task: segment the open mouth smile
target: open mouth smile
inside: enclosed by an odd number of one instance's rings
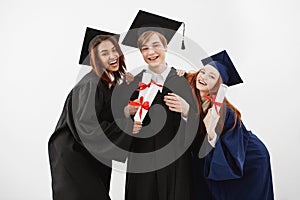
[[[207,86],[207,83],[206,82],[201,80],[200,78],[199,81],[198,79],[199,84],[206,86]]]
[[[160,57],[158,56],[151,56],[153,57],[148,57],[149,62],[150,61],[154,61]]]
[[[114,60],[109,62],[109,65],[113,65],[117,64],[117,59]]]

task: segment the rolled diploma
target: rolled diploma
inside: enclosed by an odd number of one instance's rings
[[[151,85],[147,90],[146,88],[146,93],[144,97],[144,101],[142,102],[144,102],[148,101],[149,103],[149,107],[150,107],[159,89],[159,86],[155,85],[156,84],[151,84]],[[140,106],[137,111],[134,117],[134,120],[140,122],[142,122],[146,115],[148,111],[149,110],[146,110],[141,107],[143,106]],[[141,109],[143,109],[142,114],[140,119],[140,117],[139,114]]]
[[[142,82],[146,84],[149,84],[151,82],[152,74],[145,72],[144,71],[142,78]],[[147,92],[149,88],[147,88],[145,89],[140,91],[139,94],[138,99],[142,96],[144,96],[145,98],[146,92]]]
[[[223,102],[223,101],[225,97],[228,86],[224,84],[221,84],[217,93],[217,95],[215,101],[216,102],[224,103]],[[216,118],[218,115],[215,108],[215,105],[213,105],[212,110],[212,117]],[[219,113],[220,109],[219,105],[218,107],[217,105],[218,114]]]

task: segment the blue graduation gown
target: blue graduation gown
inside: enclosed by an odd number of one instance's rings
[[[246,130],[245,126],[241,122],[237,123],[236,127],[232,129],[234,122],[234,113],[232,109],[227,108],[225,122],[222,133],[216,143],[215,147],[204,158],[200,159],[198,154],[193,153],[193,167],[194,185],[195,199],[200,200],[204,199],[231,200],[239,199],[248,200],[269,200],[274,199],[270,159],[268,151],[264,144],[250,131]],[[206,137],[203,142],[206,143],[207,139]]]

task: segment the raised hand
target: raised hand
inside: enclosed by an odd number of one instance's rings
[[[125,77],[125,82],[129,85],[134,79],[133,73],[132,75],[130,72],[126,72]]]
[[[140,132],[138,131],[140,131],[142,127],[142,123],[137,121],[134,121],[133,128],[133,132],[131,133],[136,134]]]
[[[168,95],[165,95],[164,100],[166,104],[169,108],[171,111],[183,113],[181,114],[185,117],[187,117],[190,105],[189,107],[189,105],[183,98],[173,93],[168,93]]]
[[[212,140],[216,135],[215,129],[219,120],[220,116],[218,114],[217,117],[214,117],[212,114],[212,109],[211,107],[208,111],[208,112],[203,121],[205,125],[209,139]]]
[[[186,71],[181,69],[176,69],[177,75],[181,77],[182,75],[183,77]]]
[[[131,115],[135,115],[139,107],[140,106],[133,106],[129,104],[124,108],[124,114],[127,118],[131,116]],[[134,102],[138,102],[140,100],[136,99],[135,98]]]

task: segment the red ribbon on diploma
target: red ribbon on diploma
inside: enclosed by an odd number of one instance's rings
[[[222,103],[221,102],[217,102],[215,101],[216,97],[216,95],[212,95],[212,99],[210,96],[206,95],[204,97],[212,102],[214,107],[215,107],[216,113],[219,114],[219,112],[217,108],[217,107],[221,107],[222,105]]]
[[[142,82],[139,82],[138,86],[139,84],[139,89],[137,89],[137,91],[141,91],[145,89],[150,87],[152,83],[153,84],[154,84],[160,87],[163,87],[163,85],[157,83],[153,80],[150,80],[152,81],[147,84]]]
[[[129,104],[133,106],[141,106],[140,113],[139,111],[140,120],[142,115],[142,110],[145,109],[145,110],[149,110],[150,106],[149,107],[149,103],[148,101],[142,102],[144,101],[144,97],[142,95],[139,100],[139,102],[129,101]]]

